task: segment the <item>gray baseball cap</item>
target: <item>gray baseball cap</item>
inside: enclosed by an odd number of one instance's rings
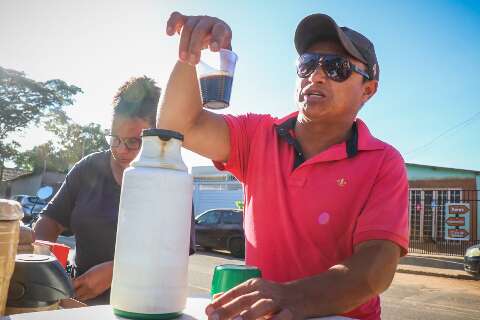
[[[323,14],[313,14],[304,18],[297,26],[294,39],[296,49],[299,54],[303,53],[313,44],[317,41],[324,39],[337,39],[346,51],[352,56],[362,62],[367,66],[370,79],[379,80],[379,68],[377,58],[375,52],[373,43],[363,35],[347,27],[339,27],[335,21],[330,16]]]

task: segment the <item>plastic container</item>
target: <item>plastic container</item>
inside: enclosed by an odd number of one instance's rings
[[[44,251],[45,249],[43,248],[45,248],[54,255],[63,267],[64,268],[66,268],[68,260],[68,257],[70,249],[68,246],[60,243],[51,242],[42,240],[37,240],[34,242],[34,246],[36,249],[38,254],[49,254],[48,252]]]
[[[215,267],[213,276],[212,280],[211,291],[211,296],[220,293],[226,292],[231,289],[244,282],[252,278],[261,278],[261,271],[256,267],[252,266],[240,265],[226,264],[224,265],[220,265]]]
[[[203,106],[209,109],[220,109],[227,108],[230,104],[230,100],[232,88],[235,66],[238,59],[237,55],[233,51],[222,49],[218,52],[212,52],[208,50],[204,50],[202,53],[202,57],[197,66],[197,74],[199,82]]]
[[[192,197],[192,179],[181,157],[181,144],[184,136],[176,132],[158,129],[147,129],[142,132],[142,147],[137,157],[125,171],[123,177],[118,219],[116,245],[110,303],[116,315],[134,319],[168,319],[180,316],[186,304]]]

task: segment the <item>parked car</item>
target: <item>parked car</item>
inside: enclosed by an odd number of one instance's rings
[[[471,274],[475,276],[480,276],[480,244],[477,244],[467,248],[464,258],[464,269],[466,272]]]
[[[244,257],[245,251],[245,240],[243,226],[243,214],[242,210],[236,209],[213,209],[205,212],[196,217],[195,221],[196,233],[196,240],[197,244],[207,250],[214,249],[230,251],[233,256],[240,258]]]
[[[25,217],[21,220],[26,223],[30,221],[33,216],[38,216],[38,215],[46,205],[48,201],[43,200],[36,196],[24,195],[14,195],[10,199],[17,201],[21,204],[23,211]]]

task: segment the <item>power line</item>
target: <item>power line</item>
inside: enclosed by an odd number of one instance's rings
[[[462,128],[467,126],[476,120],[476,118],[480,118],[480,111],[458,124],[451,127],[446,130],[423,145],[413,149],[405,153],[405,155],[408,155],[413,153],[417,153],[422,151],[426,151],[431,145],[437,141],[442,137],[449,133],[460,130]]]

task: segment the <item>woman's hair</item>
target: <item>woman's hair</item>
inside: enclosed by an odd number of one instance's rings
[[[120,87],[114,97],[113,102],[114,109],[113,114],[113,118],[120,116],[130,118],[138,118],[146,120],[153,126],[155,126],[157,108],[161,92],[161,89],[155,85],[155,81],[153,79],[143,76],[144,77],[131,78]]]

